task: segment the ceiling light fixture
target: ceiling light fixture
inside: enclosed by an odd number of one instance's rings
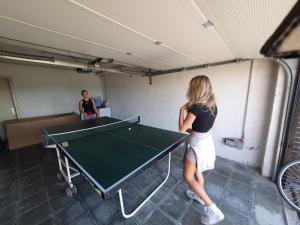
[[[202,23],[202,26],[205,28],[207,28],[214,25],[212,21],[208,20],[204,23]]]

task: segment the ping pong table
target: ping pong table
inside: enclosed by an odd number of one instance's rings
[[[66,194],[71,197],[78,192],[72,181],[73,178],[81,174],[85,177],[98,193],[105,199],[118,192],[122,214],[126,218],[133,216],[163,185],[167,180],[170,173],[171,155],[171,151],[186,140],[187,135],[182,133],[165,130],[140,124],[140,117],[136,117],[125,120],[121,120],[109,117],[102,117],[95,120],[83,121],[74,122],[57,126],[42,128],[43,138],[43,146],[50,148],[55,148],[57,156],[59,168],[58,179],[64,179],[68,185],[66,189]],[[140,173],[167,154],[168,154],[168,162],[167,175],[161,184],[134,210],[130,214],[126,214],[124,207],[122,191],[122,187],[134,177]]]

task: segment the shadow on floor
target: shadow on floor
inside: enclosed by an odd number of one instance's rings
[[[125,220],[121,215],[119,200],[117,195],[105,201],[100,198],[85,179],[78,177],[75,181],[78,191],[78,195],[72,198],[66,197],[65,192],[66,184],[62,181],[58,181],[56,175],[58,169],[55,152],[51,150],[43,150],[39,144],[14,151],[0,154],[0,224],[5,225],[9,224],[28,225],[68,224],[77,225],[100,224],[109,224],[140,225],[144,224],[155,225],[171,225],[175,224],[184,225],[193,225],[200,224],[200,217],[204,209],[198,204],[188,199],[185,195],[185,190],[189,189],[182,179],[182,166],[183,150],[180,146],[172,154],[171,174],[167,182],[134,217]],[[260,175],[253,169],[235,162],[218,157],[216,161],[215,169],[205,173],[206,181],[206,190],[212,198],[223,211],[226,217],[220,224],[225,225],[287,225],[283,207],[283,203],[277,190],[276,185]],[[127,184],[123,190],[126,211],[130,212],[135,207],[162,181],[167,170],[167,158],[164,158]]]

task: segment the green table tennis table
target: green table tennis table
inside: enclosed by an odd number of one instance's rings
[[[126,218],[133,216],[160,188],[167,180],[170,173],[171,155],[171,151],[186,140],[187,135],[182,133],[161,129],[140,124],[140,117],[136,117],[125,120],[121,120],[109,117],[102,117],[95,120],[73,122],[57,126],[42,128],[43,138],[43,146],[50,148],[55,148],[57,155],[59,168],[58,179],[64,179],[68,185],[66,189],[66,194],[71,197],[78,192],[71,179],[82,174],[102,197],[105,199],[118,192],[122,214]],[[140,173],[167,154],[168,154],[168,162],[167,175],[161,184],[134,210],[129,214],[125,214],[122,191],[122,187],[134,177]]]

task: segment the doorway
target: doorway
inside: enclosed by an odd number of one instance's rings
[[[16,119],[17,117],[14,103],[11,89],[10,84],[8,78],[0,78],[0,143],[1,143],[5,142],[6,138],[6,136],[4,126],[4,121],[12,119]]]

